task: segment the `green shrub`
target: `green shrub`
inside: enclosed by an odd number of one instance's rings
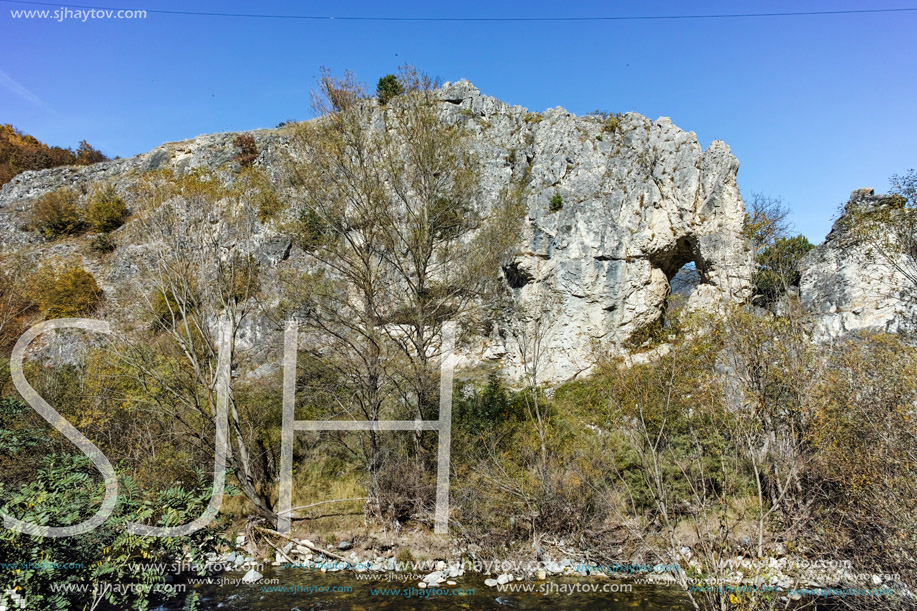
[[[254,197],[255,203],[258,209],[258,215],[259,221],[264,222],[276,216],[283,208],[283,202],[276,192],[271,188],[266,188],[258,191]]]
[[[283,209],[284,203],[273,187],[269,178],[265,172],[258,168],[252,167],[245,167],[240,173],[233,190],[242,198],[247,199],[253,203],[257,209],[259,221],[263,223],[277,215]]]
[[[329,231],[328,225],[322,217],[312,209],[305,209],[300,212],[298,219],[294,223],[294,238],[298,246],[308,251],[313,250],[321,245],[326,236]]]
[[[90,199],[87,209],[87,221],[92,228],[100,232],[109,232],[115,230],[123,224],[127,215],[127,207],[124,201],[110,184],[96,190]]]
[[[103,608],[145,609],[149,606],[151,585],[166,586],[170,563],[184,561],[186,553],[198,566],[205,566],[205,556],[228,542],[208,527],[185,537],[148,537],[128,533],[128,524],[133,521],[161,526],[183,524],[201,515],[210,498],[211,484],[202,480],[190,490],[176,486],[154,493],[142,493],[134,481],[122,475],[117,503],[111,517],[97,529],[79,536],[54,538],[21,534],[9,529],[0,529],[0,557],[20,562],[30,568],[4,571],[4,588],[0,589],[0,606],[13,608],[7,588],[14,590],[29,609],[95,609],[104,601]],[[96,510],[103,497],[103,484],[91,475],[94,471],[86,456],[54,454],[48,456],[29,482],[14,489],[0,488],[0,511],[43,527],[75,524],[90,517]],[[169,598],[184,595],[182,590],[159,587],[157,595]],[[133,585],[138,587],[102,590],[103,583]],[[194,572],[201,577],[206,572],[202,567]],[[189,591],[187,597],[193,600],[196,595]],[[75,586],[68,591],[62,586]]]
[[[799,262],[814,246],[802,235],[789,238],[777,238],[772,245],[765,248],[757,257],[757,269],[753,275],[753,283],[755,291],[763,305],[773,304],[786,292],[787,288],[798,284],[800,277],[797,268]]]
[[[172,289],[157,288],[151,299],[151,305],[154,318],[154,328],[158,329],[163,326],[170,327],[181,319],[187,314],[193,312],[197,305],[197,300],[188,286],[187,291],[184,295],[179,295]]]
[[[615,113],[611,114],[606,114],[606,115],[603,121],[602,132],[611,133],[617,132],[620,129],[623,117],[622,113]]]
[[[43,314],[49,318],[74,317],[89,314],[100,302],[104,294],[92,274],[75,263],[62,269],[45,269],[40,272],[33,285],[36,301]]]
[[[54,239],[79,232],[84,226],[84,222],[79,205],[79,197],[76,192],[68,189],[60,189],[43,196],[33,204],[31,211],[30,228],[39,232],[48,239]]]
[[[396,555],[396,562],[406,566],[411,564],[414,560],[414,556],[410,550],[406,548],[402,548]]]
[[[475,388],[470,383],[460,387],[456,401],[456,427],[473,435],[483,430],[490,429],[505,419],[510,411],[512,397],[509,391],[496,373],[489,373],[487,385],[471,394],[464,390]]]
[[[112,237],[110,233],[102,233],[90,239],[89,248],[94,252],[100,254],[106,254],[114,251],[117,247],[117,241]]]
[[[549,209],[552,213],[560,211],[563,207],[563,201],[562,197],[559,193],[555,193],[551,199],[549,203]]]
[[[395,75],[391,74],[387,74],[379,79],[377,86],[377,97],[380,105],[386,105],[389,100],[404,93],[404,89],[401,83]]]

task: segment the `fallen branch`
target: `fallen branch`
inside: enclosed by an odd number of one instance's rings
[[[326,500],[306,505],[295,507],[287,511],[281,512],[277,515],[282,515],[286,513],[292,514],[292,512],[302,509],[306,509],[319,506],[325,504],[356,501],[363,501],[370,500],[366,497],[356,497],[358,498],[338,499]],[[307,519],[305,518],[301,518],[291,515],[291,519]]]
[[[344,557],[299,540],[274,530],[258,526],[254,526],[254,528],[262,532],[285,539],[294,543],[294,544],[303,546],[313,551],[346,563],[348,562]]]
[[[327,514],[313,515],[294,518],[294,520],[298,521],[313,520],[317,520],[325,518],[336,517],[361,516],[365,514],[361,511],[356,511],[352,512],[344,512]]]
[[[271,547],[284,559],[291,565],[296,565],[297,563],[293,560],[285,553],[278,547],[271,542],[271,540],[264,536],[264,541]]]

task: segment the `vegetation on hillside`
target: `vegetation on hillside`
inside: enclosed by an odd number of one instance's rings
[[[753,253],[756,267],[752,279],[754,295],[751,302],[764,307],[773,308],[790,289],[798,286],[800,278],[797,266],[802,259],[814,247],[804,235],[790,236],[791,225],[787,220],[789,209],[780,199],[767,196],[756,192],[747,203],[744,231]]]
[[[280,361],[280,346],[262,346],[252,332],[254,318],[280,331],[291,317],[300,325],[295,383],[296,419],[407,420],[437,418],[443,324],[457,319],[461,330],[491,330],[496,319],[511,320],[503,337],[522,365],[522,378],[510,386],[493,364],[462,370],[455,384],[450,528],[461,545],[495,557],[531,559],[579,554],[597,563],[640,560],[680,566],[670,573],[699,609],[775,609],[786,603],[768,591],[691,590],[694,580],[727,578],[726,558],[751,561],[747,579],[766,584],[779,577],[769,562],[782,549],[807,560],[849,560],[855,573],[901,574],[888,587],[917,586],[917,514],[917,351],[897,336],[864,333],[827,346],[810,342],[810,323],[795,298],[796,263],[811,247],[803,236],[790,237],[782,204],[766,198],[751,199],[746,229],[757,259],[756,301],[770,309],[730,307],[711,315],[672,308],[656,340],[623,356],[596,341],[593,373],[559,385],[545,384],[546,338],[555,331],[558,305],[548,292],[514,303],[496,271],[509,262],[523,217],[521,187],[513,184],[486,215],[471,205],[481,189],[478,165],[464,127],[439,123],[430,79],[405,67],[380,110],[353,75],[322,74],[314,104],[320,120],[289,126],[292,163],[278,170],[292,196],[286,201],[258,165],[253,141],[237,140],[237,159],[216,170],[148,171],[128,194],[102,184],[85,199],[68,190],[48,194],[33,207],[32,228],[53,239],[89,228],[106,236],[132,217],[118,235],[142,235],[149,250],[133,260],[137,281],[110,299],[130,306],[130,323],[67,365],[27,361],[24,374],[39,393],[116,464],[123,491],[112,519],[91,534],[51,541],[0,530],[0,556],[24,562],[81,562],[79,570],[18,571],[10,583],[43,608],[93,608],[104,592],[55,593],[51,583],[163,583],[161,569],[136,570],[138,561],[164,562],[226,549],[217,524],[181,540],[137,537],[126,532],[127,520],[174,525],[199,517],[213,490],[220,344],[228,346],[229,494],[221,516],[242,515],[249,524],[276,524],[281,448],[282,372],[265,365]],[[436,436],[428,432],[297,432],[293,446],[294,507],[321,500],[340,501],[340,515],[294,514],[317,530],[340,524],[397,532],[406,526],[425,532],[434,524]],[[19,399],[5,358],[0,363],[0,509],[45,525],[73,524],[89,516],[102,497],[102,485],[84,458]],[[22,329],[44,318],[92,315],[106,296],[77,257],[35,266],[23,255],[4,251],[0,256],[0,342],[7,351]],[[851,608],[906,608],[907,600],[893,597],[849,597],[840,602]],[[265,255],[260,235],[265,224],[282,235],[286,253]],[[897,180],[902,210],[913,210],[913,172]],[[144,608],[150,596],[107,597],[112,606]],[[376,112],[388,130],[366,131],[364,112]],[[308,262],[292,270],[275,262],[288,256]],[[875,244],[905,255],[903,239]],[[560,212],[564,201],[557,193],[547,205]]]
[[[95,149],[84,140],[80,142],[76,150],[48,145],[29,135],[23,133],[9,124],[0,124],[0,187],[19,173],[28,170],[37,170],[66,165],[90,165],[107,159],[101,152]]]
[[[492,272],[508,259],[521,215],[519,191],[504,193],[491,215],[484,217],[471,206],[481,189],[478,165],[471,152],[466,129],[440,123],[432,80],[410,68],[403,68],[397,80],[402,95],[387,100],[386,129],[377,132],[364,129],[363,104],[369,99],[364,86],[348,73],[339,79],[324,71],[314,109],[323,120],[298,125],[294,138],[297,163],[290,168],[297,200],[296,217],[287,229],[313,265],[309,273],[284,278],[286,314],[300,319],[313,334],[328,338],[310,349],[318,350],[329,381],[333,380],[336,412],[359,420],[406,419],[435,419],[438,407],[438,364],[443,322],[481,316],[481,304],[493,300],[500,288]],[[375,519],[400,519],[426,512],[432,500],[431,475],[435,469],[434,436],[417,434],[409,440],[371,430],[367,435],[341,436],[367,473],[367,512]]]

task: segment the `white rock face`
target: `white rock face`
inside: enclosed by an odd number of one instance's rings
[[[593,346],[613,347],[661,317],[670,280],[683,265],[694,262],[704,282],[689,297],[689,307],[706,307],[720,300],[743,300],[748,296],[753,262],[742,233],[745,208],[735,182],[738,163],[724,143],[717,141],[703,152],[694,133],[681,131],[667,117],[653,121],[632,112],[620,117],[616,129],[606,129],[602,117],[575,117],[558,107],[537,115],[484,96],[467,81],[445,85],[441,95],[447,101],[446,120],[462,121],[479,136],[474,142],[484,166],[485,192],[493,197],[515,176],[526,175],[528,215],[514,265],[503,271],[520,302],[532,304],[538,312],[550,308],[543,379],[564,380],[591,368]],[[499,359],[514,378],[522,373],[518,346],[499,329],[484,344],[482,352],[468,357]],[[549,202],[557,194],[562,198],[562,209],[552,213]]]
[[[819,341],[829,341],[857,331],[879,331],[891,333],[910,333],[914,331],[915,309],[912,300],[917,288],[894,264],[865,245],[852,243],[846,234],[843,221],[855,209],[867,210],[889,205],[891,197],[876,194],[870,189],[860,189],[853,192],[842,216],[836,222],[823,243],[808,253],[800,263],[800,300],[815,319],[814,338]],[[898,266],[906,271],[911,264],[902,257],[896,257]]]
[[[738,163],[725,144],[716,140],[705,152],[693,132],[682,131],[665,116],[654,121],[632,112],[610,122],[596,116],[576,117],[559,107],[537,114],[481,94],[469,81],[443,85],[441,116],[444,122],[463,124],[473,134],[472,145],[482,167],[482,199],[475,205],[486,212],[510,184],[524,185],[526,216],[514,261],[501,271],[517,303],[529,305],[529,314],[512,320],[495,320],[490,337],[482,337],[463,354],[459,365],[493,361],[517,379],[523,372],[519,350],[511,329],[527,328],[534,315],[541,313],[547,327],[540,381],[561,381],[590,370],[595,349],[611,350],[663,315],[670,280],[683,265],[694,262],[703,282],[688,297],[689,307],[709,307],[723,300],[740,302],[749,296],[753,260],[742,234],[745,209],[735,181]],[[130,159],[114,160],[83,168],[61,168],[21,174],[0,190],[0,244],[33,249],[35,257],[79,255],[109,296],[137,273],[136,260],[144,255],[143,237],[129,224],[115,233],[122,245],[104,264],[86,254],[73,240],[47,244],[34,233],[20,230],[32,202],[45,193],[64,186],[81,189],[103,180],[112,183],[130,204],[136,185],[148,170],[172,169],[177,175],[197,167],[224,170],[232,162],[234,134],[215,134],[164,146]],[[253,132],[260,154],[256,163],[282,184],[283,166],[289,155],[287,135],[282,129]],[[269,269],[301,264],[302,258],[290,254],[289,241],[268,224],[259,228],[255,257]],[[240,335],[240,347],[283,343],[269,325],[252,320]],[[562,208],[552,212],[550,202],[559,195]],[[379,107],[369,104],[367,112],[380,113]],[[271,283],[271,270],[263,278]]]

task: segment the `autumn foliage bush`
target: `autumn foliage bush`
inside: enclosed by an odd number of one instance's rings
[[[123,224],[127,214],[127,205],[112,186],[107,185],[97,189],[93,194],[87,206],[86,217],[90,226],[98,232],[109,232],[115,230]]]
[[[100,302],[103,296],[103,291],[98,285],[93,275],[74,262],[62,267],[50,267],[40,270],[32,285],[34,298],[42,313],[48,318],[58,318],[82,316],[91,312]]]
[[[76,151],[66,148],[48,146],[35,138],[16,129],[11,124],[0,125],[0,185],[5,184],[22,171],[45,169],[65,165],[87,165],[106,160],[104,155],[85,141],[81,141]]]
[[[84,227],[84,222],[79,203],[79,195],[74,191],[67,189],[59,189],[59,190],[48,193],[34,203],[31,210],[30,227],[49,239],[54,239],[76,233]]]
[[[234,159],[244,167],[252,166],[259,154],[254,138],[246,134],[241,134],[234,139],[233,143],[237,150]]]

